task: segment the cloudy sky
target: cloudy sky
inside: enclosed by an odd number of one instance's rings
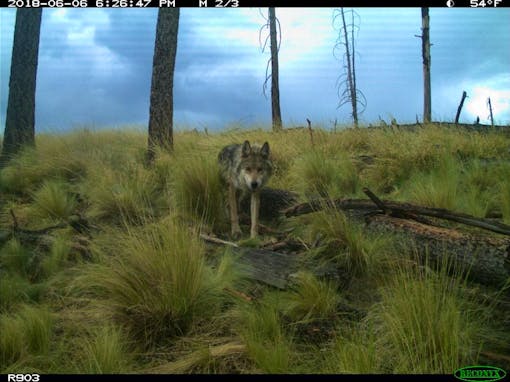
[[[127,125],[147,125],[148,117],[151,73],[157,9],[44,9],[40,43],[36,103],[36,131],[59,131],[81,126],[112,127]],[[265,20],[261,10],[256,8],[225,9],[183,8],[181,12],[174,84],[175,123],[184,128],[212,129],[241,124],[245,126],[270,123],[270,99],[265,98],[262,91],[269,52],[261,52],[259,31]],[[482,123],[488,123],[487,96],[491,97],[496,123],[510,124],[510,9],[431,8],[430,13],[432,68],[432,115],[434,120],[453,121],[463,89],[468,95],[460,121],[473,122],[478,115]],[[388,121],[393,117],[402,123],[423,119],[421,40],[415,36],[421,33],[421,8],[358,8],[359,30],[356,42],[358,87],[366,96],[367,106],[360,118],[364,123],[377,122],[380,117]],[[339,33],[332,25],[333,8],[277,8],[276,12],[281,22],[282,40],[279,59],[282,114],[284,124],[304,125],[306,118],[330,128],[336,118],[340,124],[350,123],[350,111],[347,105],[338,110],[337,79],[342,72],[342,63],[332,52]],[[2,131],[5,122],[15,10],[2,8],[0,14],[0,120]],[[268,31],[263,29],[262,41]]]

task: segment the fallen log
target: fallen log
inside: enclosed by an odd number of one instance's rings
[[[411,204],[391,201],[381,200],[368,189],[363,190],[372,200],[350,199],[322,200],[314,200],[308,203],[302,203],[282,211],[286,217],[295,216],[317,211],[325,208],[332,207],[349,212],[355,210],[355,214],[348,213],[347,216],[359,221],[364,221],[367,231],[388,234],[398,233],[407,246],[413,246],[415,250],[422,258],[426,256],[433,261],[438,261],[446,255],[450,257],[455,266],[456,271],[469,274],[469,278],[483,284],[501,286],[510,279],[510,238],[505,238],[479,233],[467,233],[456,229],[438,226],[422,216],[452,221],[510,236],[510,226],[487,219],[478,218],[465,214],[457,213],[444,209],[424,207]]]
[[[300,268],[301,262],[301,256],[297,255],[254,248],[240,247],[237,248],[233,247],[232,251],[238,255],[238,261],[239,269],[246,274],[249,278],[275,287],[281,289],[286,289],[292,280],[292,275],[296,273]]]
[[[371,232],[387,234],[398,234],[401,239],[401,244],[411,247],[422,258],[428,257],[432,262],[451,261],[455,271],[464,274],[468,274],[469,279],[487,285],[502,286],[510,279],[510,238],[503,238],[486,235],[466,233],[454,229],[427,225],[416,221],[398,218],[386,215],[374,215],[366,218],[366,229]],[[446,255],[448,259],[443,259]]]
[[[510,278],[510,239],[465,233],[449,228],[431,226],[416,221],[398,218],[386,215],[373,215],[364,220],[356,219],[364,225],[366,232],[380,234],[398,234],[399,244],[409,250],[413,251],[422,259],[428,258],[432,263],[445,260],[450,261],[456,274],[466,274],[469,279],[483,284],[499,287],[505,284]],[[264,283],[280,289],[286,289],[293,281],[293,276],[301,269],[307,269],[318,276],[339,279],[345,277],[344,272],[330,264],[325,268],[316,268],[312,264],[306,263],[303,254],[291,254],[264,249],[241,247],[237,246],[231,246],[232,252],[238,256],[238,263],[240,267],[250,279]],[[225,241],[223,245],[231,244]],[[214,243],[220,244],[219,240]]]
[[[285,217],[297,216],[333,207],[345,211],[348,218],[363,225],[366,231],[381,234],[399,234],[400,243],[408,247],[412,246],[417,254],[422,258],[426,256],[433,261],[439,261],[447,255],[456,266],[456,271],[465,273],[469,272],[470,279],[488,285],[501,286],[510,279],[510,238],[485,234],[481,232],[472,233],[438,225],[438,218],[480,228],[504,235],[510,236],[510,226],[490,219],[484,219],[443,209],[419,206],[411,204],[385,200],[381,200],[367,189],[363,190],[372,199],[317,199],[306,203],[296,204],[290,207],[285,207],[292,200],[296,200],[295,195],[287,191],[269,189],[265,196],[270,196],[270,211],[266,213],[267,217],[275,216],[275,212]],[[240,261],[249,272],[251,278],[279,288],[286,288],[296,270],[303,266],[301,256],[281,253],[289,248],[279,245],[265,249],[245,248],[233,248],[234,252],[240,254]],[[329,276],[341,275],[338,269],[321,270]],[[261,203],[261,213],[268,207]]]
[[[411,218],[415,215],[420,215],[452,221],[492,231],[498,233],[510,236],[510,226],[490,219],[477,218],[468,214],[456,213],[445,209],[437,208],[425,207],[412,204],[385,200],[380,202],[384,203],[384,211],[370,200],[366,199],[336,199],[331,201],[322,199],[318,199],[308,202],[299,204],[284,210],[283,213],[286,217],[297,216],[318,211],[326,208],[333,207],[342,210],[361,210],[366,213],[385,212],[389,215],[397,217],[407,218]]]

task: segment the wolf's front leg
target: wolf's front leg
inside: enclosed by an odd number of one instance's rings
[[[237,197],[237,193],[234,186],[230,181],[229,186],[229,205],[231,225],[231,231],[233,238],[238,238],[241,234],[241,230],[239,225],[238,206]]]
[[[251,203],[250,207],[251,211],[250,210],[251,216],[251,226],[250,237],[253,238],[257,237],[258,233],[258,222],[259,216],[260,198],[260,194],[257,190],[256,192],[252,192],[251,197]]]

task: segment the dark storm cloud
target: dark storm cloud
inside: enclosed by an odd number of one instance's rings
[[[39,67],[37,122],[41,128],[66,128],[78,123],[109,126],[130,123],[147,124],[148,116],[152,62],[157,15],[157,11],[149,9],[130,10],[95,10],[95,15],[86,15],[84,11],[67,12],[65,17],[51,17],[46,21],[52,33],[44,35],[41,44],[43,51]],[[197,118],[204,115],[204,121],[214,121],[215,128],[223,123],[259,113],[261,108],[256,106],[261,99],[260,94],[256,94],[258,83],[251,73],[233,72],[228,69],[235,62],[243,62],[248,54],[242,49],[233,49],[227,44],[207,38],[200,27],[204,21],[220,25],[224,16],[218,13],[207,19],[189,10],[182,10],[179,31],[178,52],[174,82],[175,122],[188,121],[190,114]],[[72,104],[56,116],[55,112],[67,101],[72,100]],[[224,64],[227,68],[223,72],[216,69]],[[92,28],[89,35],[86,28]]]
[[[36,105],[36,129],[68,129],[75,125],[90,124],[100,127],[127,124],[147,124],[157,9],[44,9],[42,23]],[[257,33],[264,21],[256,9],[215,9],[181,8],[174,84],[175,122],[191,127],[220,127],[239,120],[247,124],[270,120],[270,101],[261,94],[268,52],[261,54]],[[435,119],[451,119],[463,89],[471,96],[466,102],[466,108],[476,100],[482,105],[480,111],[472,111],[468,119],[484,112],[485,93],[500,97],[498,118],[509,120],[510,105],[505,106],[510,80],[509,68],[510,25],[507,21],[509,14],[505,9],[431,9],[432,75],[432,111]],[[357,40],[357,82],[369,102],[361,121],[376,122],[380,116],[387,120],[393,116],[400,122],[413,122],[422,112],[422,79],[421,40],[415,36],[421,34],[421,15],[419,9],[360,8],[361,23]],[[337,109],[336,81],[343,64],[332,56],[332,50],[338,32],[331,28],[332,9],[276,9],[282,25],[283,38],[280,53],[280,93],[284,123],[304,124],[306,118],[327,126],[337,117],[340,123],[350,121],[349,106]],[[15,10],[1,9],[0,122],[4,122]]]

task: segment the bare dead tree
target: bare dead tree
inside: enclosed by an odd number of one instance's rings
[[[160,8],[158,13],[153,64],[150,103],[150,111],[148,131],[148,142],[147,161],[149,164],[153,162],[155,157],[155,151],[157,146],[168,150],[173,150],[173,82],[177,44],[177,40],[179,20],[179,8]]]
[[[336,84],[339,100],[338,109],[346,104],[350,103],[352,108],[352,116],[355,128],[359,127],[358,116],[366,109],[366,99],[363,93],[357,88],[355,64],[356,55],[355,44],[355,31],[359,30],[360,16],[353,10],[345,12],[343,8],[339,10],[334,10],[333,17],[333,27],[337,30],[339,34],[335,45],[333,51],[334,56],[340,60],[339,55],[342,51],[341,59],[343,64],[344,71],[339,77]],[[351,22],[347,24],[345,18],[346,13],[351,14]],[[358,105],[360,105],[362,110],[358,111]]]
[[[16,14],[9,86],[9,93],[2,151],[0,158],[0,168],[6,165],[9,159],[25,146],[35,146],[35,97],[39,42],[42,12],[42,8],[20,8],[16,10]]]
[[[423,63],[424,85],[424,123],[431,122],[431,90],[430,73],[431,61],[430,50],[429,21],[429,7],[421,7],[422,21],[422,53]]]
[[[494,127],[494,123],[492,107],[491,101],[489,96],[487,102],[487,104],[489,109],[489,113],[490,111],[489,117],[491,121],[491,126]]]
[[[455,119],[455,124],[459,124],[458,123],[460,116],[461,111],[463,106],[463,104],[467,95],[466,91],[463,91],[462,97],[459,105],[458,108]]]
[[[278,54],[281,43],[281,28],[280,23],[275,13],[275,8],[268,8],[268,18],[266,18],[266,23],[261,28],[259,32],[259,41],[261,42],[262,30],[269,28],[269,34],[266,38],[264,44],[261,43],[263,53],[267,45],[268,39],[270,42],[270,46],[271,56],[267,62],[265,79],[263,87],[263,92],[266,97],[266,88],[270,77],[271,79],[271,94],[272,116],[272,121],[273,131],[279,131],[283,129],[282,124],[279,91],[279,71]],[[271,75],[268,74],[269,65],[271,62]]]

